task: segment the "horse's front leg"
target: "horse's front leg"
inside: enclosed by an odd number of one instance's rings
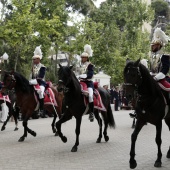
[[[64,114],[63,115],[58,121],[57,123],[56,121],[56,128],[58,132],[58,134],[62,141],[65,143],[67,142],[67,138],[64,136],[63,135],[61,131],[61,124],[71,119],[72,117],[72,115],[68,113],[67,115],[66,113]]]
[[[1,126],[1,131],[5,130],[6,127],[5,127],[7,123],[11,117],[11,114],[9,114],[5,122],[4,121],[2,128]]]
[[[16,107],[14,111],[13,109],[13,115],[15,123],[15,127],[14,131],[16,131],[20,128],[18,128],[18,123],[19,111],[20,111],[18,107]]]
[[[18,141],[18,142],[22,142],[26,139],[24,138],[27,137],[27,121],[29,120],[24,118],[23,122],[22,123],[24,128],[24,132],[23,137],[22,135]]]
[[[99,112],[97,111],[95,111],[95,115],[94,113],[96,120],[97,118],[97,120],[99,127],[99,135],[97,140],[96,143],[100,143],[102,138],[102,120],[99,115]]]
[[[75,129],[76,137],[76,141],[74,146],[72,147],[71,152],[77,152],[78,147],[79,143],[79,141],[80,129],[82,118],[82,116],[81,116],[77,118],[76,119],[76,131]]]
[[[144,126],[145,122],[138,120],[137,119],[136,124],[134,131],[131,136],[131,144],[130,155],[130,159],[129,164],[130,162],[130,168],[132,169],[136,168],[137,164],[136,160],[135,159],[135,146],[137,138],[138,135],[143,126]]]
[[[162,163],[161,161],[162,157],[161,147],[162,141],[161,137],[162,129],[162,120],[160,123],[156,125],[156,136],[155,140],[158,148],[157,159],[155,162],[154,166],[157,167],[161,167]]]
[[[17,141],[22,142],[26,139],[24,138],[27,137],[27,132],[31,134],[31,135],[35,137],[36,136],[36,132],[35,132],[30,129],[29,129],[27,125],[28,125],[28,122],[29,116],[25,116],[24,120],[23,121],[24,132],[23,136],[21,136],[19,140]]]

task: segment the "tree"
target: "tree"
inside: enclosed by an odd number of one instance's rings
[[[156,0],[152,2],[151,5],[151,6],[155,12],[154,19],[152,23],[152,26],[156,26],[155,25],[157,21],[159,16],[164,16],[169,22],[170,16],[170,11],[168,2],[167,2],[163,0]]]

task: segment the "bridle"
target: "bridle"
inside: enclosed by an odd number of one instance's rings
[[[65,84],[64,84],[63,80],[59,80],[58,83],[58,87],[57,88],[58,92],[60,92],[67,93],[69,90],[68,86],[67,88],[68,82]]]
[[[10,82],[7,86],[5,81],[4,84],[5,88],[11,90],[13,88],[14,88],[16,81],[16,80],[13,74],[8,74],[7,77],[11,77],[11,78]],[[6,79],[7,79],[7,78],[6,77]]]
[[[132,66],[134,67],[129,66],[131,67],[127,67],[127,70],[126,75],[130,73],[130,69],[138,70],[137,71],[137,77],[138,81],[137,79],[136,83],[131,83],[125,82],[126,86],[128,83],[130,86],[130,84],[136,87],[137,89],[140,84],[141,84],[142,80],[142,74],[141,74],[139,66],[136,67]]]

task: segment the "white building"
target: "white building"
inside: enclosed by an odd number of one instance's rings
[[[110,88],[110,80],[111,76],[108,75],[103,73],[103,71],[100,71],[100,72],[94,75],[93,77],[93,81],[95,82],[99,82],[100,86],[103,87],[104,85],[108,85],[108,88]]]

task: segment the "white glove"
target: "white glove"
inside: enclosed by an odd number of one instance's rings
[[[31,79],[30,81],[29,79],[29,84],[32,85],[37,85],[38,83],[36,79]]]
[[[82,78],[83,79],[87,78],[87,75],[86,74],[83,74],[79,75],[80,80]]]
[[[165,78],[165,75],[161,72],[160,72],[153,78],[157,81],[158,81]]]

